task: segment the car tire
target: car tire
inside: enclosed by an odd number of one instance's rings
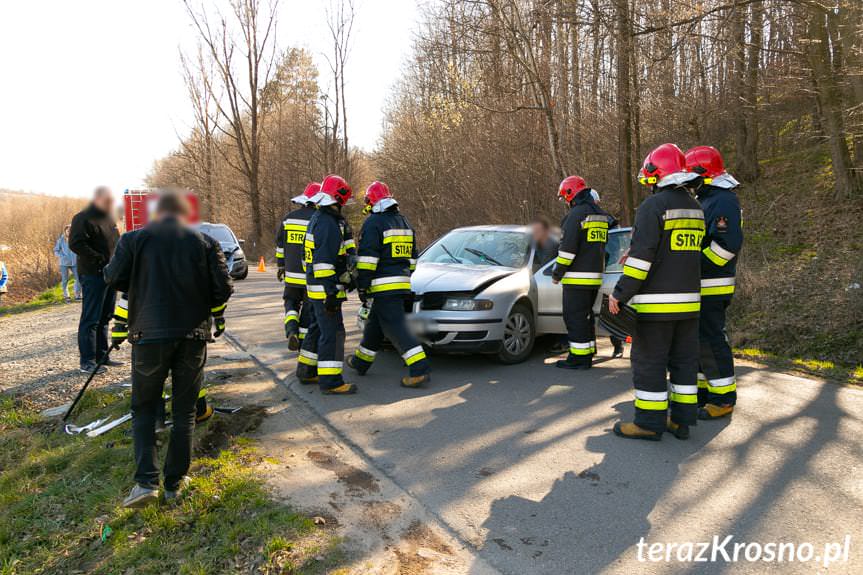
[[[504,364],[514,364],[523,362],[529,357],[533,349],[536,337],[533,313],[529,307],[522,303],[516,303],[504,321],[504,339],[501,343],[501,347],[497,355],[498,361]]]

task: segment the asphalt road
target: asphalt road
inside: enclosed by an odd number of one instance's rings
[[[849,540],[847,561],[831,564],[829,573],[862,573],[863,561],[863,391],[769,371],[753,365],[738,366],[740,404],[731,421],[701,422],[690,441],[679,441],[669,435],[657,444],[614,438],[610,427],[619,417],[632,417],[629,359],[608,360],[587,373],[556,370],[540,345],[527,363],[505,367],[484,356],[432,356],[433,382],[426,390],[407,390],[397,385],[403,369],[395,352],[380,353],[370,374],[360,378],[346,368],[347,379],[359,384],[360,394],[344,397],[322,396],[315,387],[300,386],[293,376],[296,354],[287,350],[282,329],[281,287],[273,275],[251,272],[247,281],[239,282],[228,311],[228,332],[397,483],[416,498],[497,569],[506,574],[617,573],[813,573],[826,571],[814,558],[824,556],[823,544]],[[673,547],[670,561],[647,562],[649,548],[642,548],[640,561],[638,543],[693,543],[706,542],[734,536],[725,548],[732,556],[734,543],[792,543],[798,545],[796,558],[779,562],[745,562],[742,549],[737,562],[726,562],[720,551],[715,562],[679,562],[689,551]],[[359,339],[354,302],[346,308],[347,349],[352,351]],[[610,356],[608,344],[599,349],[600,361]],[[808,544],[813,544],[812,562],[799,561],[808,555]]]

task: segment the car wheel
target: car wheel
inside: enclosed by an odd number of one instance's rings
[[[497,355],[497,359],[503,364],[513,364],[525,361],[531,353],[535,342],[535,329],[533,315],[529,307],[523,304],[515,304],[504,322],[504,338],[501,344],[501,348]]]

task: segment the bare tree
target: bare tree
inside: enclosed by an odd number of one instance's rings
[[[217,10],[209,12],[202,6],[195,8],[190,0],[184,0],[187,11],[197,31],[214,72],[212,77],[204,77],[207,91],[222,97],[214,99],[216,114],[216,125],[232,144],[232,154],[223,154],[226,160],[243,176],[245,183],[243,191],[249,199],[252,219],[252,234],[257,245],[263,237],[260,183],[261,159],[261,105],[260,92],[269,80],[275,60],[275,37],[277,0],[272,0],[264,7],[262,0],[230,0],[228,15]]]
[[[346,65],[350,51],[352,33],[355,16],[355,5],[354,0],[331,0],[327,10],[327,23],[332,39],[332,54],[327,59],[332,73],[333,85],[333,105],[332,112],[327,110],[326,117],[332,116],[332,124],[328,129],[332,134],[333,163],[332,170],[342,172],[349,178],[349,159],[348,119],[346,101],[345,78]],[[323,101],[328,105],[328,98]]]

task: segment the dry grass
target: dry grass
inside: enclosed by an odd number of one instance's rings
[[[53,254],[54,243],[66,224],[70,223],[73,215],[85,205],[86,200],[75,198],[63,198],[4,191],[0,190],[0,259],[6,263],[9,273],[9,290],[2,300],[5,305],[27,301],[60,281],[57,259]]]

